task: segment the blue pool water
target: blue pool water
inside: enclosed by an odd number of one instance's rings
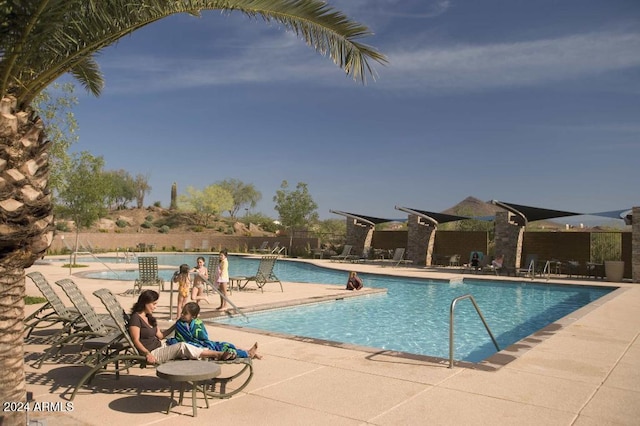
[[[386,294],[355,298],[253,314],[249,314],[249,324],[243,318],[216,319],[220,322],[282,333],[444,358],[448,358],[449,342],[449,311],[452,300],[467,293],[473,295],[501,348],[512,344],[610,292],[611,288],[538,284],[530,282],[517,283],[493,282],[466,279],[461,284],[372,274],[360,274],[366,286],[388,289]],[[455,322],[455,359],[478,362],[497,352],[470,301],[463,300],[456,305]],[[346,282],[346,272],[336,271],[298,262],[277,261],[274,272],[283,281],[341,284]],[[258,259],[230,257],[230,275],[253,275],[257,269]],[[159,260],[160,264],[194,264],[196,256],[170,256]],[[109,273],[91,273],[94,278],[108,278]],[[169,279],[175,269],[163,271],[164,279]],[[135,279],[138,271],[130,271],[131,276],[123,279]]]

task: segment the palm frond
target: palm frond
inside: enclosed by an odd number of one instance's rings
[[[238,11],[250,17],[260,17],[267,22],[275,21],[294,32],[318,52],[329,57],[356,80],[365,81],[367,74],[375,76],[369,60],[384,64],[387,58],[371,47],[357,41],[372,34],[367,27],[352,21],[320,0],[69,0],[44,0],[29,2],[14,0],[8,10],[9,23],[0,27],[0,96],[13,92],[21,105],[27,105],[45,87],[66,72],[71,72],[91,93],[98,95],[103,85],[102,76],[93,55],[100,50],[136,30],[173,14],[185,13],[197,16],[204,10]]]

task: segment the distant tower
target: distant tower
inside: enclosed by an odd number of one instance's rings
[[[170,210],[176,210],[177,208],[177,185],[175,182],[172,184],[171,193]]]

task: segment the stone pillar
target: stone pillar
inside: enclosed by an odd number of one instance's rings
[[[348,217],[346,219],[346,245],[352,245],[352,249],[351,254],[359,256],[362,254],[365,248],[370,249],[373,235],[374,227],[370,225],[360,223],[355,219]]]
[[[419,266],[431,265],[435,236],[436,228],[428,223],[420,221],[420,217],[416,215],[409,215],[407,224],[408,228],[408,236],[406,258],[412,261],[414,265]]]
[[[636,283],[640,282],[640,207],[633,207],[632,212],[633,217],[632,222],[632,281]]]
[[[525,227],[517,222],[517,216],[510,212],[506,211],[498,211],[495,216],[495,255],[504,254],[504,268],[519,268],[521,264],[522,246],[524,229]]]

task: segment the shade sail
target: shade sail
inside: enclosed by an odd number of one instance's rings
[[[418,209],[404,207],[400,207],[396,206],[396,209],[412,214],[423,215],[433,219],[439,224],[469,219],[477,219],[475,218],[467,217],[463,216],[451,215],[442,213],[432,212],[427,211]]]
[[[342,211],[330,210],[330,212],[336,214],[352,218],[363,223],[372,225],[376,225],[381,223],[394,222],[402,222],[407,220],[401,219],[393,219],[379,218],[360,214],[356,214]]]
[[[518,204],[504,202],[496,200],[492,200],[492,203],[496,205],[504,208],[516,214],[522,214],[527,221],[534,221],[552,219],[562,217],[581,215],[586,213],[581,213],[549,209],[537,207],[520,205]]]

